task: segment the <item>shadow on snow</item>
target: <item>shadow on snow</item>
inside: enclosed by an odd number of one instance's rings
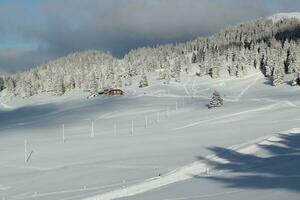
[[[220,158],[226,160],[226,163],[223,162],[213,161],[203,157],[198,157],[198,159],[204,161],[214,167],[211,170],[223,170],[231,172],[230,176],[196,176],[196,178],[203,178],[220,182],[231,188],[239,188],[272,189],[285,189],[295,191],[300,191],[300,133],[290,135],[280,134],[279,136],[281,140],[275,144],[267,145],[257,145],[263,150],[268,153],[268,157],[264,156],[264,157],[248,154],[244,154],[233,150],[220,147],[213,147],[207,148]]]

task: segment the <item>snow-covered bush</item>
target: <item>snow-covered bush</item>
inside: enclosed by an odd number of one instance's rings
[[[220,94],[216,91],[215,91],[212,96],[212,97],[208,106],[208,108],[212,108],[221,107],[223,104],[223,100]]]

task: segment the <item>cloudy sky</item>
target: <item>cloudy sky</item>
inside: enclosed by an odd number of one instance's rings
[[[117,57],[121,57],[131,49],[142,46],[189,40],[199,36],[208,35],[218,31],[226,26],[261,17],[270,15],[277,12],[287,12],[300,11],[300,0],[294,0],[179,0],[0,0],[0,72],[11,73],[24,70],[39,64],[75,51],[95,49],[110,52]]]

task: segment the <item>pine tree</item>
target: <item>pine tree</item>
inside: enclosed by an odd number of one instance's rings
[[[16,94],[16,82],[12,77],[8,77],[6,78],[5,79],[4,84],[4,88],[6,88],[9,95],[11,96],[15,96]]]
[[[3,89],[4,91],[4,80],[1,76],[0,78],[0,93]]]
[[[157,80],[163,80],[165,77],[164,69],[159,69],[158,76]]]
[[[143,74],[139,83],[139,88],[147,87],[148,86],[148,82],[146,74]]]
[[[280,68],[276,68],[274,71],[273,77],[272,78],[273,86],[275,86],[282,85],[284,82],[284,70]]]
[[[197,62],[197,57],[195,53],[196,52],[193,52],[191,60],[191,64],[192,62],[193,64]]]
[[[300,85],[300,73],[297,73],[294,78],[292,82],[292,86]]]
[[[27,81],[24,82],[24,87],[22,88],[24,88],[22,96],[25,97],[30,97],[34,95],[34,89],[31,82],[27,80]]]
[[[61,96],[62,95],[66,92],[66,89],[64,83],[63,78],[58,78],[58,80],[56,82],[55,95]]]
[[[165,72],[164,79],[164,84],[170,84],[171,77],[170,73],[171,73],[169,69],[168,69],[163,72]]]
[[[72,76],[69,81],[69,86],[70,90],[72,90],[76,88],[76,85],[74,77]]]
[[[215,91],[212,96],[212,97],[208,106],[208,108],[212,108],[221,107],[223,104],[223,100],[220,94],[216,91]]]
[[[220,77],[220,72],[219,63],[215,61],[213,61],[212,65],[214,66],[209,69],[209,73],[208,73],[211,77],[211,78],[215,79]]]
[[[220,76],[220,68],[218,67],[214,67],[213,66],[212,71],[211,77],[214,79],[221,77]]]
[[[235,77],[237,74],[237,68],[233,65],[235,64],[232,64],[228,66],[228,72],[231,77]]]
[[[117,78],[116,82],[116,86],[120,88],[123,87],[123,79],[122,81],[123,77],[122,75],[118,75]]]
[[[237,64],[236,67],[236,77],[238,78],[242,78],[243,76],[243,69],[241,65],[242,64]]]
[[[295,53],[293,53],[293,54],[292,58],[293,57],[288,68],[288,73],[296,73],[300,72],[300,56]]]
[[[177,57],[175,60],[174,73],[175,81],[177,82],[181,82],[180,76],[181,74],[181,64],[179,59]]]
[[[266,65],[265,68],[265,76],[268,77],[269,77],[273,75],[273,67],[272,67],[268,65]]]
[[[170,63],[169,62],[165,62],[164,67],[165,70],[163,71],[164,73],[164,84],[169,84],[171,79],[171,74]]]
[[[132,79],[130,75],[128,74],[126,74],[125,77],[125,86],[131,86],[132,84]]]
[[[91,94],[97,94],[98,90],[98,87],[95,74],[92,72],[91,72],[89,76],[89,90]]]

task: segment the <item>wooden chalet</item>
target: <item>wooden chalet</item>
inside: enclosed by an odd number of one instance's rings
[[[99,91],[99,95],[114,96],[122,96],[124,95],[124,91],[123,91],[120,89],[105,89],[104,91],[100,92]]]

